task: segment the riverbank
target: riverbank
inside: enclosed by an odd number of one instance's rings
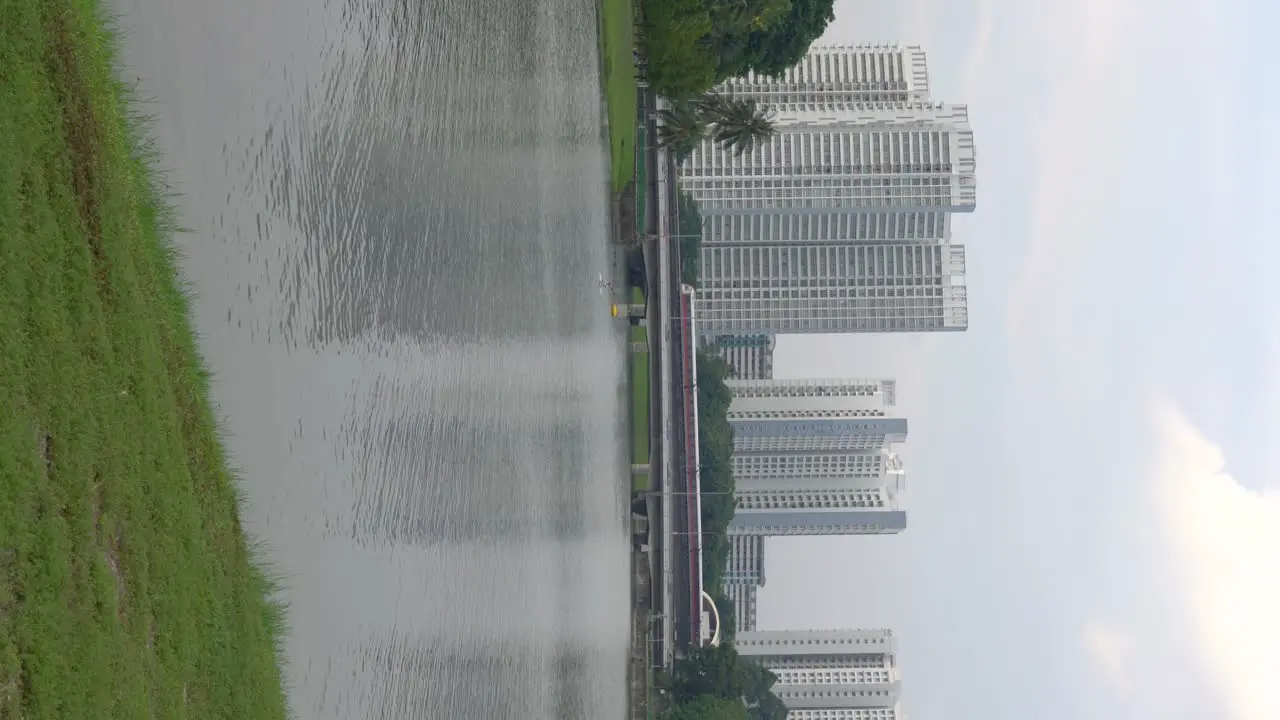
[[[95,0],[0,0],[0,185],[0,430],[0,717],[48,718],[159,717],[285,718],[278,649],[283,630],[282,610],[267,599],[272,588],[241,531],[237,490],[222,447],[166,234],[174,227],[146,155],[135,151],[138,124],[112,71],[113,54]]]
[[[610,240],[616,252],[625,257],[622,303],[645,304],[645,273],[637,238],[649,229],[645,210],[648,190],[637,149],[645,135],[640,114],[640,92],[635,61],[634,23],[636,7],[631,0],[599,0],[601,81],[610,152],[610,166],[612,231]],[[649,638],[653,613],[652,544],[654,529],[646,511],[643,515],[633,514],[631,532],[636,545],[631,554],[631,648],[628,659],[628,718],[635,720],[655,717],[652,646]],[[652,475],[635,467],[652,465],[650,354],[648,328],[634,325],[628,330],[627,374],[629,385],[630,454],[633,470],[629,489],[636,494],[652,488]]]
[[[635,173],[637,94],[636,70],[633,53],[635,46],[632,0],[599,0],[602,84],[605,97],[610,146],[612,191],[616,194],[622,193],[634,179]]]

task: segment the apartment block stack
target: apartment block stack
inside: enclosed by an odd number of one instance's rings
[[[758,380],[773,379],[773,354],[777,339],[773,334],[761,333],[743,335],[723,335],[704,339],[704,346],[709,345],[714,353],[722,359],[729,367],[731,376],[739,379]]]
[[[731,555],[722,581],[733,604],[736,632],[754,631],[758,588],[765,584],[765,537],[781,535],[833,535],[897,533],[906,528],[906,514],[898,502],[906,481],[902,463],[892,446],[907,439],[907,419],[889,416],[896,403],[896,381],[883,379],[733,380],[726,383],[733,395],[727,417],[735,433],[731,466],[735,483],[735,516],[729,527]]]
[[[976,203],[976,152],[966,106],[935,102],[930,97],[925,54],[919,47],[863,45],[813,48],[801,62],[778,77],[748,76],[727,81],[718,91],[734,97],[754,99],[775,113],[776,135],[742,155],[707,139],[681,165],[680,184],[696,201],[704,220],[699,281],[698,326],[705,336],[804,333],[960,331],[968,327],[964,245],[951,244],[951,213],[974,211]]]
[[[735,645],[740,654],[754,659],[777,676],[777,681],[771,690],[789,708],[787,720],[905,720],[900,708],[900,680],[896,657],[896,642],[891,631],[883,629],[846,630],[752,631],[738,633]]]
[[[757,592],[765,583],[767,538],[780,535],[893,534],[906,528],[903,463],[893,447],[907,439],[907,420],[896,414],[896,383],[891,380],[778,380],[773,375],[773,354],[780,334],[966,331],[968,325],[965,245],[952,243],[952,214],[973,212],[976,205],[976,151],[967,106],[933,101],[925,53],[912,45],[815,46],[801,62],[778,77],[747,76],[728,81],[716,90],[731,97],[752,99],[772,111],[776,134],[743,154],[707,139],[682,162],[679,184],[698,204],[703,221],[696,318],[702,342],[730,365],[736,514],[729,528],[731,548],[723,585],[734,606],[737,648],[779,674],[774,693],[788,705],[790,720],[901,720],[895,639],[888,630],[757,630]]]

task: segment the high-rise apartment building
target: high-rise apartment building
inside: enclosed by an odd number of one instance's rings
[[[898,508],[898,496],[894,489],[848,490],[799,488],[794,490],[777,490],[737,493],[735,514],[728,527],[729,535],[828,535],[895,534],[906,529],[906,512]]]
[[[791,710],[787,717],[844,718],[851,720],[892,720],[897,716],[885,713],[815,714],[811,711],[858,710],[892,710],[899,704],[900,680],[896,659],[896,645],[890,630],[801,630],[797,631],[750,631],[736,633],[735,646],[740,654],[753,659],[776,674],[778,679],[771,691]]]
[[[903,484],[905,472],[901,458],[895,453],[885,450],[844,452],[810,451],[742,453],[731,455],[731,468],[738,493],[762,490],[800,487],[827,488],[869,489]]]
[[[726,585],[736,585],[741,584],[759,586],[765,585],[764,550],[764,538],[760,536],[738,536],[730,538],[730,551],[722,581]]]
[[[770,334],[748,334],[746,335],[723,335],[705,339],[710,345],[711,351],[724,360],[729,367],[733,378],[749,380],[771,379],[773,372],[773,355],[776,344],[776,337]]]
[[[859,708],[795,709],[788,712],[786,720],[905,720],[905,715],[897,704],[891,707]]]
[[[950,245],[950,213],[972,211],[976,205],[976,152],[966,106],[931,102],[924,52],[916,47],[867,45],[813,48],[799,64],[776,79],[749,75],[727,81],[718,90],[731,96],[755,99],[773,111],[776,135],[741,156],[709,140],[694,150],[681,167],[681,185],[698,203],[704,222],[700,273],[699,332],[706,334],[964,331],[968,327],[964,247]]]
[[[757,626],[758,585],[734,584],[725,586],[725,592],[732,604],[735,629],[735,633],[741,633],[755,631]]]
[[[871,451],[885,449],[896,443],[906,442],[908,421],[904,418],[855,418],[851,419],[783,419],[747,420],[732,422],[734,432],[733,453],[821,451]]]
[[[750,98],[779,111],[797,110],[815,106],[827,106],[906,103],[926,100],[930,97],[926,53],[918,46],[901,46],[894,44],[816,45],[794,66],[776,76],[764,76],[751,72],[742,77],[730,79],[721,86],[720,91],[735,97]]]
[[[828,212],[788,213],[782,212],[714,215],[703,219],[703,247],[812,242],[870,242],[884,244],[935,244],[949,241],[951,228],[950,213],[942,211],[866,212],[835,210]]]
[[[896,406],[896,381],[887,379],[783,379],[751,380],[731,379],[725,382],[732,398],[727,417],[729,421],[775,419],[824,419],[870,417],[884,417],[887,410]]]
[[[698,309],[698,325],[700,333],[821,333],[962,331],[968,328],[965,251],[962,245],[895,245],[820,241],[816,242],[703,247]]]
[[[894,439],[886,436],[880,446],[867,449],[840,450],[816,446],[801,449],[748,450],[746,439],[730,459],[738,493],[784,489],[875,489],[897,484],[903,473],[900,458],[883,447]],[[726,383],[733,397],[728,414],[731,423],[765,420],[806,421],[885,417],[896,404],[896,382],[888,379],[806,379],[802,380],[731,380]]]
[[[773,120],[776,132],[770,139],[741,154],[709,139],[693,150],[681,168],[681,185],[697,203],[701,216],[853,212],[971,212],[976,205],[976,152],[966,106],[935,103],[913,103],[868,107],[834,107],[817,105],[810,109],[775,113]]]

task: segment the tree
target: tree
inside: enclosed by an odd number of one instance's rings
[[[668,108],[661,110],[659,114],[662,122],[658,127],[658,140],[660,146],[667,148],[676,154],[677,162],[683,160],[708,134],[707,118],[696,103],[677,101]]]
[[[744,74],[749,70],[767,76],[776,76],[798,63],[808,51],[813,42],[819,38],[834,17],[833,8],[834,0],[791,0],[784,16],[767,26],[752,30],[748,35],[737,62],[728,67],[721,65],[722,79]]]
[[[717,80],[718,58],[703,40],[712,34],[712,20],[704,0],[655,0],[642,4],[646,29],[643,36],[644,49],[648,63],[648,79],[655,92],[674,98],[694,96],[710,88]]]
[[[788,714],[788,708],[778,697],[770,692],[758,704],[747,707],[748,720],[785,720]]]
[[[742,155],[771,138],[776,131],[771,112],[765,107],[758,105],[754,99],[738,99],[716,93],[708,93],[697,104],[707,126],[714,127],[714,139],[726,149],[731,149],[738,155]]]
[[[711,588],[707,588],[708,592],[713,595],[713,599],[719,612],[720,620],[720,644],[732,644],[736,634],[736,610],[732,599],[720,592],[711,592]],[[727,555],[721,562],[721,567],[724,567],[724,563],[727,559]]]
[[[741,701],[731,700],[709,695],[695,697],[692,701],[674,706],[664,716],[665,720],[746,720],[748,713],[747,709]]]
[[[763,704],[771,694],[771,689],[777,679],[776,675],[757,663],[739,654],[734,646],[727,644],[716,646],[705,646],[696,648],[675,664],[673,679],[673,689],[677,699],[687,700],[703,695],[711,695],[727,699],[744,700],[748,706]]]
[[[696,201],[686,190],[678,189],[677,203],[679,222],[681,265],[682,282],[696,287],[698,283],[701,244],[702,220]]]
[[[739,701],[745,697],[751,682],[750,671],[740,660],[736,649],[730,645],[723,644],[715,647],[707,646],[694,648],[685,658],[678,661],[673,669],[673,689],[677,701],[687,702],[704,695]]]
[[[646,0],[642,5],[646,19],[645,47],[649,61],[649,78],[655,90],[669,97],[692,97],[704,92],[720,81],[752,71],[764,76],[776,76],[799,61],[833,18],[833,0]]]
[[[701,698],[712,697],[731,702],[742,707],[745,714],[740,717],[756,720],[783,720],[787,714],[786,706],[770,691],[778,679],[775,674],[747,657],[742,657],[732,645],[722,644],[716,647],[698,647],[675,664],[670,686],[677,704],[692,704]]]
[[[727,528],[733,517],[735,506],[733,492],[735,488],[730,461],[733,447],[733,430],[726,417],[732,397],[725,383],[730,367],[718,356],[699,351],[697,358],[697,383],[699,418],[698,428],[701,483],[704,493],[701,503],[705,558],[707,571],[705,579],[709,594],[716,595],[729,551]]]

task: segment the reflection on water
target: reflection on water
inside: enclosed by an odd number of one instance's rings
[[[294,709],[301,718],[606,718],[623,714],[627,597],[623,512],[626,470],[621,429],[623,340],[596,291],[595,274],[606,271],[606,190],[592,0],[365,1],[119,0],[131,73],[150,97],[185,225],[186,271],[197,294],[196,317],[235,455],[246,479],[248,525],[267,542],[291,603],[288,673]]]

